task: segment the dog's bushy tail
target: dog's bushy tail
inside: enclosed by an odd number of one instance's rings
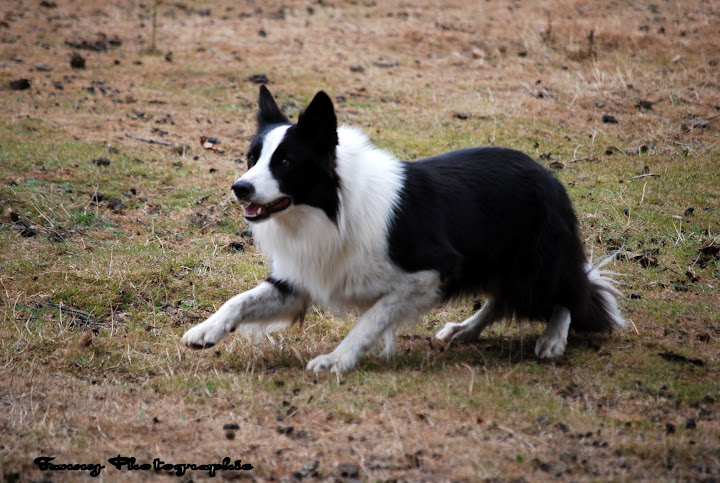
[[[618,252],[615,252],[595,262],[591,261],[587,263],[585,271],[588,280],[589,288],[587,303],[581,323],[572,325],[575,330],[595,332],[609,332],[624,328],[627,324],[618,305],[616,297],[622,297],[621,293],[616,286],[617,282],[611,277],[618,274],[600,269],[614,259]]]

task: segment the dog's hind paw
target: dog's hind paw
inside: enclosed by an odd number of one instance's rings
[[[351,354],[334,352],[332,353],[318,356],[310,361],[307,366],[307,371],[321,372],[328,371],[337,373],[341,373],[353,369],[357,361],[357,357],[355,357]]]
[[[208,320],[189,329],[182,337],[182,343],[186,346],[193,349],[200,349],[209,348],[213,346],[225,335],[225,331],[221,324],[209,323]]]
[[[478,339],[480,332],[477,327],[468,324],[447,322],[441,330],[437,332],[435,337],[439,340],[445,342],[449,342],[455,344],[463,342],[472,342]]]
[[[435,336],[435,338],[444,342],[449,342],[453,339],[455,335],[461,332],[463,328],[461,324],[457,323],[447,322],[441,330],[438,331]]]
[[[535,353],[538,358],[545,359],[553,358],[561,356],[564,352],[568,341],[559,334],[552,333],[550,334],[543,333],[537,340],[535,348]]]

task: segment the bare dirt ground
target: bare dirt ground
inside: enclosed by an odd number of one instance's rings
[[[46,455],[58,464],[102,464],[101,480],[209,479],[208,469],[115,469],[109,459],[135,456],[137,464],[219,464],[225,456],[254,468],[218,470],[216,478],[265,481],[338,480],[421,481],[589,481],[626,480],[717,481],[720,477],[720,154],[720,7],[709,1],[482,1],[424,2],[326,1],[160,2],[153,49],[153,2],[35,1],[4,0],[0,5],[0,273],[2,309],[0,363],[0,472],[6,481],[59,481],[90,478],[91,469],[43,471],[32,461]],[[334,98],[340,121],[364,128],[378,145],[407,160],[466,146],[494,144],[525,150],[564,181],[576,206],[588,252],[622,251],[611,268],[622,275],[623,308],[631,324],[625,333],[596,337],[571,335],[568,353],[554,362],[537,362],[532,353],[540,325],[500,325],[473,344],[447,350],[431,337],[444,322],[464,319],[480,300],[469,299],[436,310],[399,337],[396,361],[367,357],[355,372],[339,377],[304,373],[308,359],[331,350],[352,325],[353,317],[313,307],[304,329],[291,328],[258,347],[234,338],[207,352],[187,352],[178,341],[184,330],[266,275],[266,263],[253,246],[227,188],[245,168],[244,153],[254,129],[255,100],[259,83],[267,83],[284,110],[294,118],[315,92],[323,88]],[[201,147],[200,136],[218,138],[215,150]]]

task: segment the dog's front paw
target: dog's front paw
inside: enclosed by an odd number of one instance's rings
[[[206,321],[191,328],[182,336],[182,343],[186,346],[193,349],[202,349],[212,347],[223,338],[226,332],[222,324],[218,324],[211,320],[206,320]]]
[[[537,340],[535,348],[535,353],[538,358],[547,359],[561,356],[564,352],[566,347],[567,341],[561,334],[552,333],[548,334],[544,333]]]
[[[341,352],[336,351],[325,355],[321,355],[315,358],[308,363],[307,370],[316,372],[329,371],[337,373],[341,373],[353,369],[357,362],[357,357],[351,352]]]

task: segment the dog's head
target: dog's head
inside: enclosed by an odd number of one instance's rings
[[[305,110],[299,117],[297,124],[292,124],[278,107],[272,95],[265,86],[261,86],[258,102],[257,124],[259,128],[247,154],[248,171],[233,184],[232,189],[238,201],[247,203],[244,209],[245,219],[250,222],[259,222],[273,217],[290,216],[293,208],[299,205],[307,205],[323,210],[330,220],[336,221],[339,204],[339,179],[336,173],[337,122],[332,102],[325,92],[318,92]]]

